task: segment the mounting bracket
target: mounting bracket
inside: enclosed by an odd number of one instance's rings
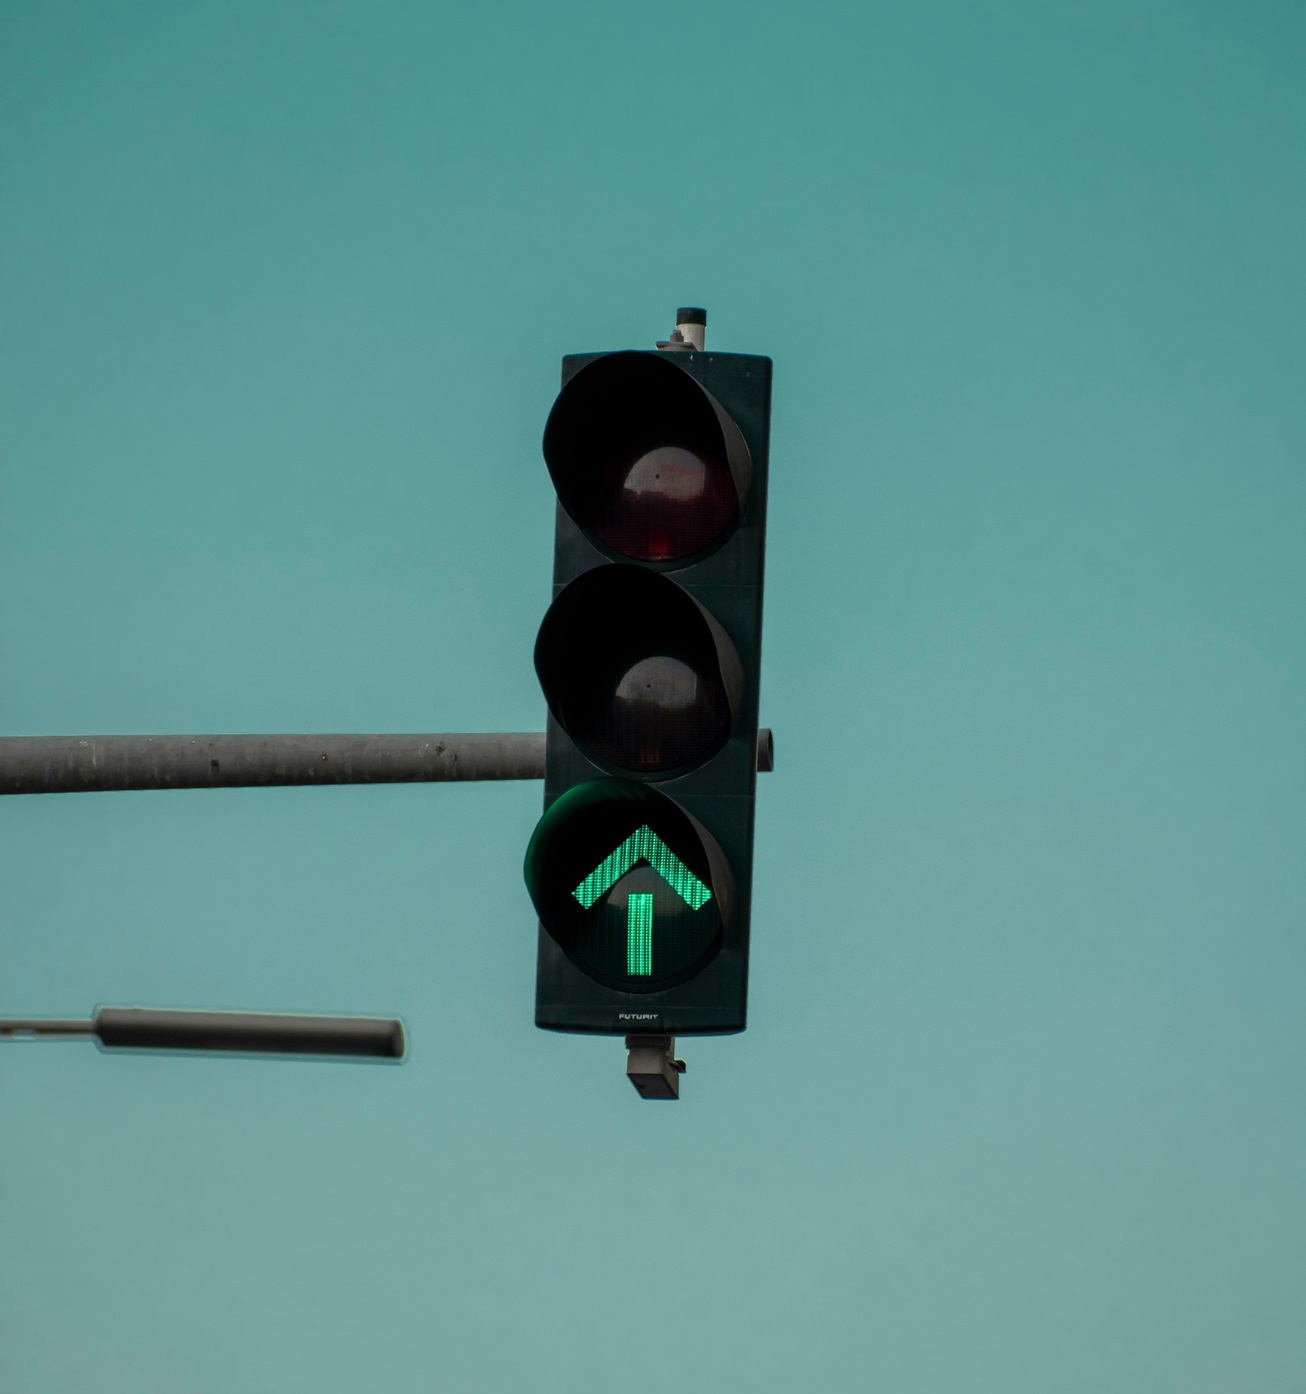
[[[655,1034],[626,1035],[625,1042],[628,1051],[627,1076],[643,1099],[678,1099],[680,1078],[687,1068],[684,1061],[674,1058],[675,1038],[669,1035]]]

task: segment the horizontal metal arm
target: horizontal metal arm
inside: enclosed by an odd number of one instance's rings
[[[27,1019],[0,1019],[0,1041],[9,1038],[45,1037],[54,1038],[81,1037],[95,1037],[95,1021],[41,1018]]]
[[[94,1037],[105,1050],[134,1049],[316,1055],[394,1059],[403,1059],[406,1047],[402,1022],[392,1019],[321,1017],[230,1012],[175,1011],[103,1007],[92,1020],[0,1019],[0,1037]]]
[[[545,736],[542,732],[475,734],[120,736],[72,737],[0,737],[0,794],[15,794],[332,784],[543,779],[545,762]],[[758,769],[771,770],[771,731],[761,730],[758,741]]]

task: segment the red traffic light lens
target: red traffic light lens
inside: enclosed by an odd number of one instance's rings
[[[736,527],[752,470],[747,447],[734,421],[687,372],[657,353],[622,352],[604,356],[584,367],[561,391],[545,427],[544,454],[561,502],[576,522],[613,554],[638,561],[672,563],[703,553],[723,541]]]

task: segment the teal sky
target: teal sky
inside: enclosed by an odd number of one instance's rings
[[[693,4],[50,0],[0,11],[0,723],[4,734],[530,730],[544,725],[530,648],[549,598],[553,495],[538,447],[563,353],[652,346],[680,303],[709,308],[709,347],[772,355],[776,367],[762,720],[776,731],[778,769],[760,784],[750,1031],[683,1045],[690,1069],[678,1106],[642,1104],[624,1080],[621,1045],[533,1028],[535,925],[520,870],[542,794],[534,784],[93,795],[0,800],[0,1012],[86,1016],[97,1003],[402,1014],[412,1043],[405,1067],[107,1056],[80,1044],[0,1046],[0,1387],[15,1394],[281,1394],[871,1390],[911,1394],[1279,1394],[1306,1386],[1306,885],[1306,394],[1306,11],[1289,0]]]

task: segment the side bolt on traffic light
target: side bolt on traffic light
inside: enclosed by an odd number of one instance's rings
[[[771,372],[769,357],[706,352],[704,310],[678,310],[675,332],[653,350],[570,355],[562,363],[562,388],[545,427],[543,453],[557,493],[553,599],[538,634],[534,662],[548,706],[544,813],[526,851],[525,880],[540,921],[535,1023],[551,1030],[625,1036],[629,1078],[644,1098],[677,1098],[683,1062],[674,1059],[675,1035],[729,1034],[745,1029],[755,788],[759,757],[758,707]]]

